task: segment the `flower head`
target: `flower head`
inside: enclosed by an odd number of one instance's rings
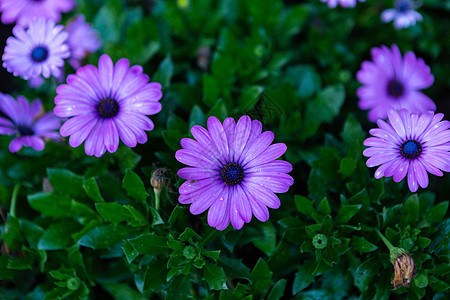
[[[315,235],[312,241],[313,245],[316,249],[322,249],[326,247],[327,245],[327,239],[325,235],[321,234],[316,234],[318,235]]]
[[[189,211],[196,215],[201,213],[209,208],[208,217],[208,224],[220,230],[224,230],[230,222],[234,228],[239,229],[252,219],[252,214],[259,220],[263,222],[269,218],[268,207],[276,209],[280,206],[280,200],[274,193],[285,193],[293,183],[292,177],[286,173],[292,170],[291,163],[277,159],[286,151],[286,145],[281,143],[271,145],[275,135],[269,131],[261,133],[262,125],[258,120],[252,120],[247,116],[242,116],[237,123],[233,118],[228,118],[222,123],[215,117],[210,117],[207,122],[207,129],[197,125],[192,127],[191,132],[195,139],[185,138],[181,140],[182,149],[177,151],[175,156],[177,160],[189,166],[178,171],[179,177],[188,180],[180,186],[179,202],[183,204],[192,204]]]
[[[381,17],[382,21],[386,23],[390,22],[390,21],[394,20],[394,24],[395,28],[400,29],[406,28],[415,25],[416,21],[422,21],[422,16],[417,12],[414,9],[416,5],[412,0],[396,0],[395,3],[394,8],[387,9],[382,12]]]
[[[45,145],[43,138],[48,138],[56,140],[60,138],[59,134],[55,132],[60,126],[60,119],[54,116],[53,112],[49,112],[39,117],[43,110],[41,101],[37,99],[30,104],[26,98],[22,96],[18,96],[16,102],[11,96],[0,93],[0,111],[9,118],[0,117],[0,134],[12,135],[16,136],[11,142],[9,146],[10,152],[18,152],[23,146],[27,146],[39,151],[43,150]]]
[[[58,77],[61,72],[61,68],[64,64],[64,59],[70,57],[70,51],[66,43],[67,34],[63,29],[62,25],[55,25],[54,21],[41,18],[34,18],[27,29],[17,24],[13,29],[14,37],[9,37],[2,58],[4,67],[15,76],[20,76],[26,79],[34,78],[42,75],[43,77],[48,78],[52,75]]]
[[[330,8],[335,8],[339,3],[341,7],[347,8],[351,8],[356,6],[357,2],[357,0],[325,0],[321,0],[321,2],[327,2],[327,3]],[[365,0],[358,0],[359,2],[365,2]]]
[[[78,15],[68,22],[65,28],[68,34],[68,43],[71,52],[71,56],[69,62],[75,69],[81,66],[81,61],[85,56],[98,50],[102,45],[102,43],[98,36],[98,34],[89,24],[85,22],[85,18],[84,15]]]
[[[77,147],[85,141],[85,150],[87,155],[101,156],[108,150],[111,154],[117,150],[119,143],[119,137],[128,147],[135,147],[137,143],[144,144],[147,140],[147,135],[145,131],[151,131],[154,127],[154,123],[145,115],[152,115],[158,113],[161,109],[161,105],[158,101],[162,98],[161,85],[155,82],[149,83],[149,77],[143,73],[143,68],[138,65],[130,67],[128,59],[122,58],[114,65],[110,57],[105,54],[100,57],[98,67],[87,65],[78,69],[76,74],[72,74],[67,77],[67,84],[58,85],[54,111],[57,116],[70,118],[61,127],[60,132],[63,137],[70,136],[69,143],[72,147]]]
[[[375,173],[375,178],[388,177],[393,176],[394,182],[400,182],[407,174],[407,178],[409,189],[413,192],[417,192],[419,184],[423,189],[427,187],[429,182],[427,172],[439,176],[443,175],[442,171],[450,172],[450,129],[450,121],[441,121],[444,115],[439,113],[435,115],[431,112],[424,113],[420,115],[415,113],[411,114],[404,109],[399,112],[391,108],[388,113],[389,124],[382,120],[377,121],[379,128],[371,129],[370,132],[373,136],[366,139],[363,144],[370,147],[364,150],[363,155],[370,157],[366,163],[368,167],[379,166]]]
[[[75,0],[0,0],[1,21],[5,24],[9,24],[15,22],[23,26],[27,25],[32,21],[33,17],[42,17],[56,22],[60,21],[62,12],[68,12],[74,8],[75,4]]]
[[[435,103],[419,90],[430,87],[434,81],[434,77],[430,72],[430,68],[424,63],[423,59],[417,58],[413,52],[407,52],[403,58],[397,46],[393,45],[390,49],[385,46],[378,48],[372,48],[372,55],[373,61],[364,61],[361,66],[361,70],[357,71],[357,79],[364,85],[357,90],[357,94],[360,99],[358,104],[361,109],[369,109],[368,119],[373,122],[380,118],[385,120],[387,113],[389,106],[399,110],[405,108],[412,112],[424,112],[436,109]]]
[[[393,263],[395,272],[394,277],[391,283],[392,283],[395,290],[401,285],[409,288],[410,284],[412,280],[416,275],[416,267],[414,262],[412,258],[407,251],[401,248],[396,247],[392,249],[390,254],[391,258],[391,262]]]

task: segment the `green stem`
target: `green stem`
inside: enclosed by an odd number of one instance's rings
[[[16,207],[18,195],[21,185],[21,183],[17,183],[14,187],[11,199],[10,208],[10,212],[9,212],[12,217],[16,217]]]
[[[157,211],[159,211],[160,205],[160,198],[161,190],[158,190],[154,188],[155,200],[155,207]]]
[[[390,241],[386,239],[376,227],[375,229],[376,233],[377,233],[381,240],[382,240],[389,250],[390,251],[392,251],[395,247],[389,242]]]

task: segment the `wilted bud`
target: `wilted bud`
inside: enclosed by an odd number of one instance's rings
[[[161,191],[163,187],[169,185],[170,183],[170,170],[162,168],[161,168],[154,171],[151,178],[151,184],[153,187],[155,191]]]
[[[312,242],[313,244],[316,249],[322,249],[326,247],[327,245],[327,239],[325,235],[321,234],[317,234],[313,239]]]
[[[391,261],[394,266],[394,272],[395,270],[394,278],[391,283],[392,283],[395,290],[401,285],[409,288],[410,284],[412,280],[416,275],[416,267],[412,258],[407,251],[401,248],[394,247],[391,251],[390,255],[391,257]]]
[[[197,55],[197,64],[199,68],[203,70],[207,70],[209,66],[210,62],[210,58],[211,54],[210,48],[205,46],[201,46],[198,50]]]

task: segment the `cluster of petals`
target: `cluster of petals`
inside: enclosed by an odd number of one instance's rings
[[[87,65],[80,68],[73,74],[67,76],[67,84],[61,84],[56,91],[54,114],[60,117],[69,118],[61,127],[60,132],[63,137],[70,136],[69,143],[72,147],[77,147],[85,141],[85,151],[87,155],[101,156],[107,151],[111,153],[115,152],[119,145],[119,139],[129,147],[135,147],[137,143],[144,144],[147,140],[147,135],[145,131],[151,131],[154,127],[154,123],[145,115],[152,115],[158,113],[162,107],[158,101],[162,98],[161,85],[155,82],[149,83],[149,76],[143,73],[143,67],[136,65],[131,67],[128,59],[122,58],[114,65],[110,57],[105,54],[99,58],[98,68],[92,65]]]
[[[12,96],[0,93],[0,111],[8,118],[0,117],[0,134],[16,136],[10,143],[9,148],[10,152],[17,152],[24,146],[31,147],[38,151],[44,150],[45,144],[43,138],[59,140],[60,136],[55,130],[59,129],[60,125],[60,119],[56,117],[52,112],[43,113],[43,109],[41,101],[37,99],[30,103],[24,96],[18,96],[16,101]]]
[[[393,21],[394,23],[394,27],[398,29],[402,29],[410,27],[415,25],[417,21],[422,21],[422,15],[413,9],[416,7],[415,2],[411,0],[396,0],[395,3],[394,8],[390,8],[383,11],[381,15],[382,21],[386,23]]]
[[[222,123],[215,117],[210,117],[207,122],[207,129],[197,125],[192,127],[191,132],[195,139],[183,138],[181,142],[182,149],[177,151],[175,155],[178,161],[189,166],[178,170],[178,176],[188,180],[179,187],[179,202],[183,204],[191,204],[190,209],[191,213],[197,215],[209,209],[207,220],[209,225],[223,231],[231,223],[234,228],[238,229],[242,228],[243,224],[251,221],[253,215],[259,220],[263,222],[269,218],[268,207],[276,209],[280,206],[280,199],[274,194],[287,192],[293,181],[292,177],[288,174],[292,169],[291,163],[281,160],[277,160],[286,150],[286,144],[280,143],[271,145],[275,135],[269,131],[262,132],[262,123],[256,120],[252,120],[247,116],[243,116],[237,122],[232,118],[228,118]]]
[[[421,114],[408,112],[405,108],[398,112],[391,108],[388,113],[389,124],[381,119],[377,121],[379,128],[370,129],[370,133],[373,137],[367,138],[363,144],[370,147],[364,150],[363,155],[370,157],[366,163],[368,167],[372,167],[379,166],[375,173],[375,178],[388,177],[393,176],[394,182],[400,182],[406,175],[409,188],[412,192],[416,192],[419,186],[423,188],[427,187],[429,183],[428,173],[438,176],[442,176],[443,172],[450,172],[450,121],[441,121],[444,115],[440,113],[435,114],[431,111]]]
[[[61,73],[61,69],[64,65],[64,60],[70,56],[69,48],[66,42],[68,35],[63,29],[63,25],[56,25],[53,20],[41,18],[34,18],[29,24],[28,29],[18,24],[13,29],[14,36],[8,38],[7,43],[2,58],[4,67],[15,76],[20,76],[26,80],[42,76],[48,78],[52,75],[57,78]]]
[[[368,119],[373,122],[380,118],[386,120],[388,108],[393,107],[398,110],[405,108],[411,112],[417,112],[422,113],[427,111],[436,109],[435,103],[428,97],[419,90],[432,86],[434,78],[430,71],[430,69],[421,58],[417,58],[413,52],[406,52],[403,58],[397,45],[392,45],[391,49],[385,46],[371,48],[371,52],[373,61],[364,61],[361,66],[361,70],[357,71],[357,79],[364,85],[358,88],[357,93],[359,100],[358,104],[361,109],[365,110],[369,110]]]
[[[325,0],[321,0],[321,2],[326,2],[330,8],[334,8],[338,5],[345,8],[352,8],[356,6],[357,2],[357,1],[361,2],[365,2],[365,0]]]

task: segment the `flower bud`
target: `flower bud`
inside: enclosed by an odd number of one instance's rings
[[[391,260],[394,266],[394,272],[395,270],[394,278],[391,283],[392,283],[395,290],[401,285],[409,288],[410,284],[412,280],[416,275],[416,267],[412,258],[405,249],[395,247],[391,250],[390,254]]]
[[[170,170],[162,168],[155,170],[152,175],[150,182],[155,191],[156,191],[160,192],[164,186],[166,186],[170,184]]]
[[[312,242],[313,244],[316,249],[322,249],[326,247],[327,245],[327,239],[325,235],[321,234],[317,234],[313,239]]]

